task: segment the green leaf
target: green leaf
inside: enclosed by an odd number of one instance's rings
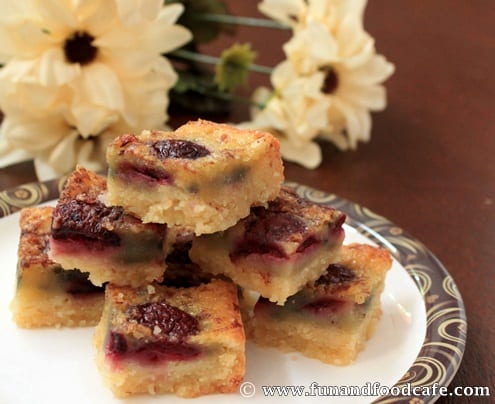
[[[249,67],[256,57],[256,53],[251,49],[251,45],[248,43],[240,45],[236,43],[231,47],[223,51],[220,58],[220,63],[216,65],[214,82],[219,86],[220,91],[233,92],[238,86],[247,84],[247,78],[249,70]]]

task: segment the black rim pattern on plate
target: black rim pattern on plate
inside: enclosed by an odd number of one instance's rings
[[[412,387],[432,386],[436,383],[440,386],[448,386],[460,365],[464,353],[467,330],[467,321],[463,301],[454,280],[438,259],[420,242],[386,219],[359,205],[336,196],[300,184],[290,183],[300,195],[312,201],[330,205],[348,214],[347,223],[358,231],[378,244],[388,248],[394,256],[404,267],[422,294],[425,306],[427,326],[425,339],[416,359],[407,372],[393,387],[398,391],[406,391],[407,383]],[[381,396],[374,402],[382,404],[389,403],[409,403],[413,404],[434,403],[440,396],[403,395]]]
[[[33,206],[58,198],[59,195],[66,181],[67,177],[62,177],[62,178],[46,181],[41,183],[37,182],[25,184],[11,189],[5,190],[0,192],[0,218],[16,212],[23,208]]]
[[[285,183],[295,189],[298,194],[314,202],[330,205],[346,213],[348,217],[346,222],[362,234],[390,250],[394,256],[404,267],[422,294],[425,306],[427,326],[425,339],[416,359],[404,376],[393,386],[398,389],[404,388],[408,382],[411,387],[431,386],[436,383],[440,386],[448,386],[460,365],[465,348],[467,324],[464,306],[462,298],[452,277],[439,261],[424,245],[384,218],[359,205],[328,193],[295,183]],[[34,206],[57,198],[66,181],[66,177],[40,183],[31,183],[0,192],[0,218],[16,212],[25,207]],[[433,403],[439,396],[420,396],[396,395],[379,397],[374,403],[409,403],[413,404]]]

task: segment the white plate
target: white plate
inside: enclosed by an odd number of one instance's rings
[[[11,318],[9,304],[14,295],[17,258],[17,247],[19,238],[18,213],[0,220],[0,249],[2,253],[2,269],[0,273],[0,321],[2,327],[0,341],[0,402],[21,404],[46,403],[110,403],[119,402],[103,384],[94,362],[95,351],[92,342],[93,328],[73,329],[22,330],[16,327]],[[243,394],[250,395],[254,387],[256,392],[249,402],[255,403],[264,399],[263,386],[305,386],[310,394],[310,385],[315,382],[322,386],[341,385],[363,386],[367,383],[378,383],[382,386],[393,386],[407,370],[417,356],[424,339],[426,327],[426,315],[422,297],[417,288],[401,264],[395,260],[387,278],[386,285],[382,298],[383,314],[375,333],[353,365],[342,367],[331,366],[295,353],[283,354],[274,349],[262,349],[249,342],[246,351],[247,361],[246,382],[253,383],[243,385]],[[199,403],[228,403],[243,397],[239,394],[207,396],[193,400]],[[373,242],[346,225],[346,242]],[[124,400],[129,403],[152,403],[165,397],[141,397]],[[345,402],[363,402],[362,397],[347,398]],[[185,401],[172,396],[166,396],[166,402]],[[300,397],[302,403],[312,398],[321,402],[321,397]],[[341,396],[334,402],[344,402]]]
[[[386,393],[381,387],[403,387],[406,382],[414,386],[437,384],[444,386],[450,382],[458,368],[464,351],[466,327],[466,320],[463,304],[454,282],[443,266],[427,248],[384,218],[358,205],[333,195],[298,184],[292,183],[297,192],[309,199],[319,203],[327,203],[340,209],[348,215],[345,243],[358,242],[382,245],[390,249],[395,258],[387,277],[385,289],[382,295],[383,314],[374,334],[353,365],[342,367],[327,365],[296,353],[283,354],[274,349],[264,349],[247,342],[247,368],[245,378],[239,393],[207,396],[194,399],[195,403],[228,403],[248,399],[249,403],[279,401],[285,393],[275,386],[288,386],[284,396],[292,402],[359,403],[374,401],[408,403],[413,396],[403,393],[398,396],[348,396],[324,397],[307,395],[332,392],[325,386],[375,388],[379,395]],[[141,396],[124,400],[115,399],[103,384],[94,362],[95,352],[92,342],[93,328],[24,330],[16,327],[12,320],[9,305],[14,295],[19,231],[17,210],[22,207],[35,205],[56,197],[63,183],[63,179],[46,183],[30,184],[0,193],[0,216],[7,216],[0,220],[0,246],[2,265],[0,272],[0,397],[0,404],[88,403],[97,404],[123,403],[186,402],[172,395],[160,396]],[[415,395],[425,402],[434,402],[437,396]],[[296,388],[303,388],[302,396],[297,396]],[[271,388],[273,396],[267,397]]]

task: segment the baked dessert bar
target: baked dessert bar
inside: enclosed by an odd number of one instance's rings
[[[319,205],[300,197],[291,188],[283,187],[277,198],[269,203],[267,208],[261,207],[253,207],[249,216],[243,219],[234,226],[222,232],[198,237],[193,240],[192,247],[189,254],[192,261],[196,263],[206,272],[226,275],[242,288],[258,292],[271,301],[282,305],[287,297],[294,294],[307,283],[316,280],[336,258],[344,238],[344,230],[342,226],[345,220],[344,214],[326,205]]]
[[[264,205],[278,194],[284,178],[278,140],[270,134],[258,131],[243,130],[227,125],[200,120],[187,123],[173,132],[145,131],[138,135],[126,134],[115,139],[107,148],[107,160],[109,166],[107,204],[120,205],[146,222],[164,223],[186,227],[198,234],[211,233],[225,229],[233,225],[240,219],[248,215],[252,205]]]
[[[94,340],[97,352],[97,364],[105,382],[118,398],[143,393],[151,394],[172,393],[184,397],[194,397],[207,394],[235,392],[245,373],[245,335],[239,312],[236,287],[232,283],[214,279],[211,283],[189,288],[175,288],[152,284],[137,289],[107,285],[104,313],[96,329]]]
[[[284,306],[277,306],[262,297],[256,304],[253,317],[248,319],[249,336],[260,346],[275,347],[284,351],[299,351],[305,356],[318,359],[323,362],[338,365],[347,365],[353,362],[373,333],[381,312],[380,297],[384,287],[384,282],[392,261],[388,250],[361,244],[353,244],[343,247],[340,259],[329,266],[325,273],[318,279],[287,300]]]
[[[50,243],[50,257],[65,268],[76,268],[89,273],[89,279],[97,286],[109,281],[119,285],[139,286],[155,280],[161,280],[166,267],[165,258],[168,251],[166,240],[166,225],[149,223],[144,225],[138,218],[126,213],[122,207],[108,207],[101,200],[101,196],[106,190],[106,178],[79,166],[69,177],[59,199],[53,214]]]
[[[20,213],[20,228],[21,232],[18,251],[17,284],[15,294],[10,306],[14,320],[18,326],[24,328],[93,326],[97,324],[101,316],[104,300],[104,288],[94,286],[87,278],[87,274],[82,273],[76,269],[65,271],[60,266],[49,259],[47,253],[53,207],[34,207],[23,209]]]

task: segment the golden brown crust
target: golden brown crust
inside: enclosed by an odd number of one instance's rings
[[[49,239],[51,220],[53,211],[53,207],[31,207],[22,209],[20,213],[20,226],[21,232],[18,250],[18,269],[20,273],[36,265],[42,267],[49,267],[55,263],[49,259],[47,254],[49,246],[48,239]]]
[[[255,207],[251,209],[250,215],[240,221],[233,227],[225,231],[225,237],[233,239],[235,243],[247,237],[252,238],[259,238],[265,244],[272,244],[277,246],[287,255],[295,253],[300,249],[302,243],[310,237],[317,241],[324,241],[332,236],[332,231],[340,229],[345,220],[345,214],[327,205],[317,204],[298,196],[294,190],[283,185],[277,197],[268,203],[267,208]],[[254,239],[249,241],[258,242]],[[201,239],[196,241],[200,243]]]
[[[173,181],[177,186],[184,188],[190,187],[196,180],[213,182],[218,179],[219,186],[231,170],[258,161],[260,157],[270,158],[273,163],[273,172],[269,174],[279,176],[279,185],[283,180],[283,167],[281,159],[279,142],[274,136],[266,132],[242,130],[227,124],[221,124],[200,120],[188,122],[172,132],[168,131],[146,130],[138,135],[123,135],[116,138],[109,146],[107,150],[107,158],[111,167],[115,161],[124,158],[130,162],[139,162],[148,166],[155,166],[174,176]],[[191,141],[210,150],[210,155],[194,159],[176,158],[159,159],[149,146],[155,142],[172,139]],[[202,192],[201,187],[198,192]]]
[[[241,129],[228,124],[215,123],[210,121],[200,119],[195,121],[190,121],[175,130],[174,135],[178,138],[184,137],[189,138],[200,139],[219,153],[226,161],[234,159],[240,159],[245,162],[249,159],[251,153],[260,147],[266,150],[273,150],[279,159],[274,159],[275,167],[282,175],[283,171],[280,156],[280,144],[277,138],[270,133],[258,130]]]
[[[298,195],[294,189],[287,186],[282,186],[279,195],[273,200],[269,202],[267,210],[275,214],[282,214],[286,213],[303,219],[308,232],[319,232],[322,225],[329,225],[334,222],[339,221],[341,225],[345,218],[343,213],[328,205],[315,203]]]
[[[157,156],[148,148],[148,144],[166,139],[188,140],[210,149],[210,154],[202,158],[194,159],[164,159],[159,162],[160,166],[186,178],[198,174],[206,168],[215,164],[214,172],[225,174],[229,162],[237,160],[247,162],[255,151],[261,147],[266,150],[273,149],[279,152],[280,144],[276,137],[267,132],[241,129],[227,124],[221,124],[203,120],[190,121],[173,131],[144,130],[140,135],[127,134],[117,137],[108,147],[107,157],[110,161],[119,155],[125,154],[127,159],[134,159],[153,164],[157,164]]]
[[[21,232],[26,233],[46,234],[50,232],[51,216],[53,212],[53,207],[48,206],[44,207],[31,207],[23,208],[20,212],[20,218],[19,225],[20,223]]]
[[[104,191],[106,191],[107,185],[106,178],[91,171],[81,166],[77,166],[68,178],[63,190],[62,191],[59,200],[63,202],[74,199],[81,199],[89,203],[94,203],[98,201]]]
[[[112,304],[114,314],[111,320],[111,325],[114,331],[121,332],[137,338],[152,337],[152,329],[135,322],[129,322],[126,316],[129,307],[140,304],[155,302],[165,302],[170,305],[178,308],[199,319],[200,323],[200,334],[190,337],[191,342],[198,343],[213,341],[218,337],[218,333],[227,334],[237,340],[243,340],[243,331],[239,311],[237,293],[237,289],[234,284],[221,280],[213,280],[212,282],[203,284],[192,288],[176,288],[153,284],[138,288],[124,287],[119,287],[109,284],[106,290],[106,300]]]

